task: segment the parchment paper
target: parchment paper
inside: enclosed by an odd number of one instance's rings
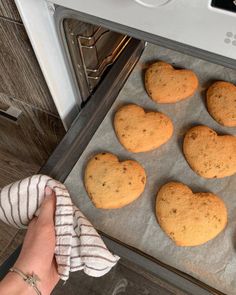
[[[214,179],[208,180],[200,177],[191,170],[183,156],[182,149],[182,143],[185,132],[191,127],[198,124],[204,124],[223,134],[236,134],[236,128],[225,128],[214,121],[208,113],[205,104],[205,92],[208,86],[215,80],[225,80],[236,84],[236,71],[154,45],[148,44],[140,60],[136,66],[109,112],[79,160],[65,182],[71,193],[74,202],[92,222],[96,228],[117,239],[129,245],[133,246],[154,257],[180,270],[185,272],[219,290],[228,294],[236,294],[236,196],[235,192],[236,184],[236,175],[220,179]],[[171,180],[183,182],[192,188],[194,192],[212,192],[218,195],[225,201],[228,211],[228,227],[218,237],[201,246],[193,247],[177,247],[165,234],[158,225],[155,215],[155,201],[157,192],[163,184]],[[147,175],[147,182],[145,191],[140,198],[133,203],[123,208],[114,210],[103,210],[95,208],[88,197],[83,184],[83,175],[86,162],[94,153],[105,151],[118,155],[120,159],[135,159],[145,168]],[[113,120],[114,114],[118,107],[127,103],[135,103],[150,110],[154,110],[163,112],[172,118],[175,129],[172,139],[165,145],[151,152],[135,154],[130,153],[121,146],[116,137],[113,128]],[[198,76],[200,83],[199,90],[194,97],[175,104],[163,105],[154,103],[145,92],[143,81],[144,70],[147,64],[157,60],[162,60],[181,68],[193,69]]]

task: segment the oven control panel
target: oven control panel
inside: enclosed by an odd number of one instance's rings
[[[211,6],[217,8],[227,11],[236,13],[236,0],[214,0],[211,2]]]

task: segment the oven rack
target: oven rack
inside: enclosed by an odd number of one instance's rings
[[[82,101],[86,101],[92,94],[109,67],[116,61],[127,45],[130,41],[131,38],[125,34],[116,33],[104,27],[91,25],[72,18],[68,18],[63,20],[63,30],[65,38],[65,46],[67,46],[65,51],[68,55],[71,67],[78,86]]]
[[[106,56],[101,59],[99,57],[100,53],[98,51],[99,43],[108,44],[103,41],[109,39],[111,35],[114,35],[114,33],[109,30],[105,30],[101,27],[98,27],[96,31],[92,35],[88,36],[84,36],[78,35],[77,37],[78,45],[81,51],[82,61],[86,75],[90,91],[92,91],[101,78],[106,69],[115,62],[130,40],[131,38],[125,35],[116,34],[117,35],[117,40],[115,40],[114,45],[115,45],[111,52],[109,52]],[[92,56],[96,57],[96,66],[94,67],[87,65],[84,50],[85,48],[87,51],[86,55],[90,55],[89,50]]]

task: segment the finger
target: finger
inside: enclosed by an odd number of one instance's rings
[[[45,197],[40,207],[40,210],[38,218],[38,222],[43,223],[54,223],[54,217],[56,204],[56,200],[55,193],[48,187],[46,187],[45,192]]]

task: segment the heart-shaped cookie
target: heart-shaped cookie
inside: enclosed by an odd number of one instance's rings
[[[236,172],[236,137],[229,135],[219,135],[213,130],[206,126],[197,126],[190,129],[186,134],[184,140],[183,147],[183,151],[187,161],[193,170],[198,174],[203,177],[208,178],[221,178],[232,175]]]
[[[149,67],[146,71],[145,76],[145,84],[146,90],[148,94],[155,102],[160,103],[174,103],[180,101],[189,97],[193,95],[197,89],[198,85],[198,79],[196,75],[193,71],[184,69],[177,70],[173,68],[170,64],[163,62],[156,62]]]
[[[225,227],[227,223],[227,210],[223,201],[217,196],[211,193],[193,193],[189,187],[181,183],[175,182],[170,182],[161,187],[161,188],[157,195],[156,208],[156,213],[158,221],[161,227],[170,238],[179,246],[195,246],[203,244],[217,236]]]
[[[161,145],[167,142],[171,137],[173,133],[173,126],[172,122],[169,117],[164,114],[157,112],[145,112],[144,109],[137,105],[132,104],[121,107],[116,113],[114,120],[114,127],[118,138],[121,144],[129,151],[136,153],[149,151],[157,148]]]
[[[100,153],[90,159],[85,170],[85,178],[84,176],[86,190],[91,200],[97,208],[110,209],[120,208],[129,204],[138,198],[144,190],[146,182],[146,173],[142,166],[138,162],[131,160],[127,160],[120,163],[116,155],[108,153]]]
[[[220,124],[230,127],[235,127],[236,125],[236,88],[233,84],[228,82],[227,82],[220,81],[216,82],[210,86],[207,92],[207,107],[209,112],[214,119]]]

